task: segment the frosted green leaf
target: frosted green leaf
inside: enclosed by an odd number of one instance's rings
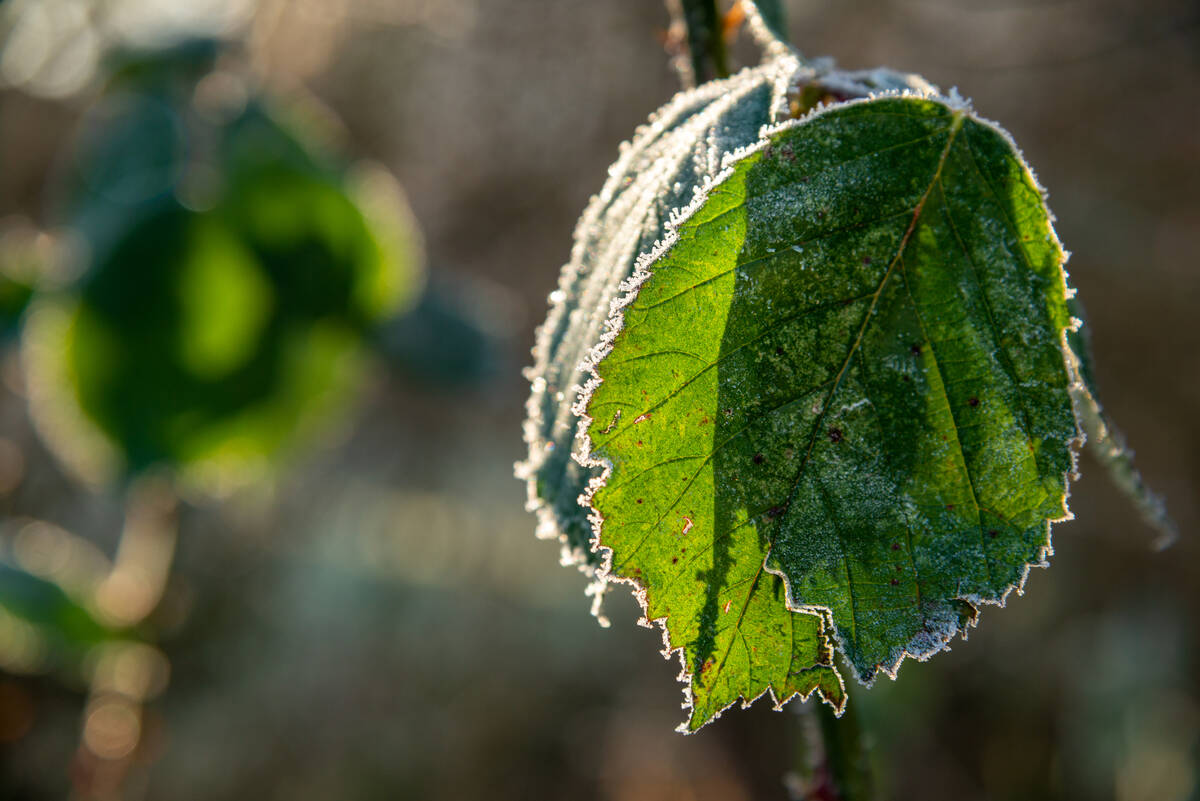
[[[527,482],[530,510],[538,513],[538,535],[562,542],[562,561],[593,575],[599,559],[590,548],[592,530],[579,498],[600,469],[579,464],[576,437],[578,418],[572,410],[585,377],[579,367],[602,337],[612,304],[621,294],[620,284],[634,273],[638,258],[664,237],[671,214],[688,204],[719,174],[728,155],[758,141],[765,126],[827,98],[861,97],[880,89],[930,89],[921,79],[884,70],[856,73],[835,72],[828,63],[819,71],[786,57],[680,94],[651,117],[623,147],[601,192],[593,198],[577,226],[571,260],[565,266],[546,321],[538,330],[534,366],[526,373],[532,384],[524,432],[529,448],[529,459],[517,465],[517,475]],[[596,613],[604,585],[601,581],[590,588],[597,598]]]
[[[697,728],[727,705],[771,690],[779,700],[802,670],[830,672],[821,639],[830,637],[860,681],[895,672],[905,655],[925,659],[974,622],[980,604],[1000,604],[1050,552],[1049,524],[1067,518],[1066,495],[1077,431],[1065,335],[1072,326],[1061,250],[1040,190],[1009,137],[956,100],[895,95],[839,104],[767,132],[761,143],[743,152],[647,258],[615,308],[609,335],[593,354],[593,392],[579,406],[589,417],[587,463],[605,468],[591,498],[609,576],[634,582],[650,619],[664,621],[668,646],[681,651],[693,705],[688,728]]]
[[[1164,531],[1170,524],[1095,402],[1057,238],[1041,191],[1008,134],[918,78],[882,69],[847,74],[826,61],[803,65],[762,19],[754,18],[768,63],[677,96],[626,144],[603,189],[587,207],[535,349],[525,434],[530,457],[518,466],[542,535],[562,542],[563,560],[594,576],[595,611],[609,581],[633,583],[647,623],[661,624],[667,654],[680,657],[690,715],[682,730],[696,730],[732,704],[770,695],[776,705],[816,692],[839,710],[846,699],[836,651],[863,683],[896,671],[905,656],[926,659],[976,622],[981,604],[1001,604],[1050,553],[1050,524],[1067,518],[1067,484],[1084,430],[1119,483]]]
[[[529,508],[539,514],[538,536],[561,540],[564,564],[579,564],[589,573],[598,561],[588,546],[592,529],[578,498],[599,469],[584,467],[572,458],[578,420],[571,410],[584,378],[578,367],[599,340],[621,282],[633,274],[637,258],[663,236],[671,211],[692,202],[695,191],[718,174],[723,154],[756,142],[762,127],[772,121],[771,105],[780,67],[766,65],[680,95],[653,116],[622,149],[601,192],[593,198],[578,224],[572,255],[552,296],[550,315],[538,331],[534,365],[528,373],[533,387],[524,430],[530,457],[516,469],[519,477],[528,480]]]

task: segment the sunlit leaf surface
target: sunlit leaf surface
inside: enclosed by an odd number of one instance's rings
[[[1000,605],[1050,553],[1050,524],[1068,518],[1067,486],[1085,430],[1119,484],[1160,530],[1171,528],[1160,501],[1148,492],[1096,404],[1086,371],[1061,248],[1042,191],[1011,138],[953,93],[947,98],[921,79],[881,69],[849,74],[782,54],[751,70],[680,94],[636,133],[578,225],[575,247],[538,336],[526,433],[531,457],[519,466],[542,534],[562,541],[565,559],[593,575],[597,601],[611,581],[633,583],[646,621],[661,624],[667,653],[680,657],[690,715],[682,730],[696,730],[733,703],[818,694],[838,709],[846,702],[839,660],[864,684],[896,671],[905,657],[928,658],[977,621],[981,605]]]
[[[533,386],[525,429],[530,458],[518,466],[518,475],[528,481],[529,506],[539,514],[539,535],[562,541],[564,561],[593,570],[598,560],[589,545],[592,530],[578,499],[598,470],[580,465],[571,455],[578,453],[577,418],[572,409],[584,379],[579,366],[602,337],[612,302],[621,295],[620,284],[634,273],[638,258],[664,236],[672,213],[692,202],[720,172],[728,155],[757,142],[764,126],[823,100],[862,95],[881,89],[928,90],[922,79],[885,70],[820,75],[790,58],[783,58],[681,94],[653,115],[622,150],[601,192],[594,197],[578,223],[570,262],[564,267],[558,288],[551,296],[551,311],[538,333],[535,362],[528,374]]]
[[[739,697],[785,691],[784,679],[822,662],[821,637],[828,632],[862,681],[895,670],[905,654],[927,657],[974,618],[979,603],[999,603],[1049,551],[1049,522],[1066,517],[1065,494],[1076,430],[1063,343],[1069,326],[1061,251],[1034,180],[1005,136],[958,106],[909,96],[845,104],[783,129],[742,159],[676,231],[678,240],[653,263],[624,316],[611,351],[597,366],[600,383],[587,404],[593,456],[611,463],[611,474],[593,498],[613,574],[644,586],[648,618],[665,618],[672,648],[683,648],[695,702],[693,727]],[[780,659],[780,643],[794,643],[790,659]]]

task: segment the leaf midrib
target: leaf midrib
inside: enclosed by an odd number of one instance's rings
[[[938,183],[952,147],[966,117],[965,110],[954,111],[946,145],[939,158],[933,177],[914,210],[912,219],[876,291],[855,339],[838,373],[820,414],[814,423],[807,448],[784,507],[786,516],[797,493],[801,480],[817,439],[817,435],[827,415],[828,410],[852,359],[859,347],[883,292],[919,222],[924,207],[933,189]],[[759,567],[744,601],[733,629],[739,633],[750,601],[773,550],[783,517],[781,516],[770,536],[762,563]],[[715,666],[714,683],[722,673],[736,638],[730,638],[720,664]],[[856,613],[853,585],[849,583],[852,619]],[[840,530],[836,531],[844,554],[845,549]]]

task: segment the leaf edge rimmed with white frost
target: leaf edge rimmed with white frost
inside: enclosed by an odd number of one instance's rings
[[[593,597],[591,611],[602,627],[610,624],[602,609],[608,583],[589,552],[572,542],[554,505],[538,491],[538,474],[556,442],[538,429],[544,422],[541,406],[548,390],[543,377],[552,362],[549,336],[567,310],[563,300],[555,300],[556,294],[566,298],[574,282],[581,280],[588,237],[604,216],[629,173],[630,164],[643,150],[654,146],[662,124],[690,103],[709,101],[714,103],[734,89],[760,79],[771,86],[770,116],[757,132],[759,141],[767,129],[792,115],[793,92],[805,84],[864,100],[877,95],[876,87],[905,87],[922,96],[938,96],[938,90],[918,75],[899,73],[885,68],[851,71],[837,70],[831,58],[806,61],[787,48],[767,47],[769,33],[760,20],[751,29],[772,57],[757,66],[748,66],[734,75],[679,92],[636,129],[634,135],[620,146],[618,160],[608,168],[608,177],[601,191],[591,197],[574,230],[571,256],[561,270],[556,290],[551,295],[548,317],[535,331],[534,363],[522,373],[531,383],[531,393],[526,402],[522,437],[529,451],[524,459],[514,464],[514,475],[526,485],[526,510],[536,515],[535,537],[559,542],[561,566],[576,566],[590,580],[584,594]],[[709,174],[709,185],[726,165],[731,152],[723,152],[721,165]],[[586,374],[587,356],[576,372]],[[707,187],[695,186],[701,195],[706,195]],[[615,300],[625,291],[619,288]],[[578,384],[569,390],[583,390]],[[632,273],[637,273],[637,257]]]
[[[888,97],[911,97],[939,103],[957,115],[965,116],[1000,135],[1040,198],[1057,256],[1057,267],[1065,297],[1072,297],[1065,268],[1069,256],[1055,233],[1046,193],[1010,134],[999,125],[976,115],[970,103],[953,91],[947,97],[935,92],[900,91],[879,93],[818,107],[800,118],[784,120],[764,128],[758,143],[726,156],[720,173],[703,187],[691,204],[672,215],[662,239],[638,260],[636,272],[622,284],[612,304],[602,340],[593,349],[583,367],[591,375],[572,411],[579,417],[577,436],[582,446],[575,459],[585,466],[602,470],[580,498],[593,525],[592,549],[602,557],[597,579],[609,583],[628,583],[644,612],[638,624],[649,627],[656,623],[662,628],[665,658],[678,652],[681,668],[678,680],[685,685],[684,709],[693,709],[692,687],[694,674],[687,665],[684,646],[670,648],[669,616],[648,619],[647,587],[636,578],[612,573],[612,550],[602,543],[603,517],[593,503],[593,496],[606,485],[613,468],[609,459],[594,456],[588,431],[592,422],[587,406],[602,380],[598,372],[599,365],[610,354],[623,327],[625,309],[635,301],[643,284],[653,276],[653,267],[671,250],[678,238],[677,230],[705,204],[714,189],[730,177],[739,161],[767,147],[773,137],[835,110]],[[964,624],[950,623],[934,637],[932,646],[916,652],[910,640],[890,665],[877,664],[877,670],[894,679],[902,662],[909,657],[921,662],[948,648],[952,640],[960,633],[965,641],[970,628],[977,624],[981,605],[1005,606],[1008,597],[1015,589],[1020,596],[1032,567],[1046,567],[1053,552],[1051,533],[1053,524],[1074,519],[1069,509],[1070,481],[1077,478],[1077,454],[1086,437],[1079,423],[1080,379],[1067,337],[1082,324],[1076,317],[1059,334],[1061,351],[1068,374],[1076,434],[1064,443],[1071,455],[1071,466],[1064,472],[1061,516],[1045,520],[1045,543],[1039,547],[1035,560],[1024,563],[1018,580],[1006,586],[995,599],[976,595],[959,599],[970,604],[974,613]],[[827,607],[795,603],[787,574],[764,563],[763,570],[783,579],[786,596],[785,605],[793,613],[817,615],[822,621],[821,636],[832,637],[844,653],[844,643],[832,622],[832,611]],[[744,709],[769,692],[777,710],[797,695],[806,700],[814,691],[829,702],[820,688],[778,699],[770,686],[752,698],[738,695],[712,714],[697,729],[720,717],[722,712],[740,701]],[[691,731],[686,720],[678,729],[684,733]],[[845,690],[841,672],[834,666],[834,671]],[[843,708],[830,701],[839,715]]]

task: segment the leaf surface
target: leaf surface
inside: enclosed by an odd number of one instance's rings
[[[955,102],[907,96],[842,103],[777,130],[741,156],[650,257],[615,310],[609,339],[594,353],[595,377],[586,406],[591,465],[605,469],[591,498],[611,576],[637,584],[649,619],[664,619],[668,645],[681,651],[694,705],[688,727],[697,728],[731,703],[771,691],[777,700],[818,689],[837,702],[841,685],[827,655],[834,641],[860,680],[893,673],[906,655],[927,658],[975,620],[979,604],[1002,602],[1050,552],[1049,523],[1063,519],[1076,428],[1064,335],[1071,326],[1061,249],[1038,186],[1008,136]]]
[[[593,198],[578,225],[571,260],[565,267],[547,319],[538,331],[534,365],[527,374],[533,384],[524,431],[530,458],[518,466],[517,475],[528,482],[529,508],[539,513],[539,535],[562,541],[564,561],[592,570],[598,562],[589,545],[592,531],[579,497],[599,471],[573,459],[578,418],[572,411],[584,378],[579,366],[600,339],[613,301],[620,295],[619,285],[634,272],[638,257],[661,239],[672,211],[691,202],[696,192],[721,171],[723,155],[756,142],[763,127],[772,121],[772,106],[780,101],[774,86],[794,65],[774,64],[747,70],[727,80],[714,82],[681,94],[654,115],[623,148],[601,192]]]
[[[863,72],[819,72],[787,56],[681,93],[654,114],[622,148],[600,193],[593,197],[577,226],[571,260],[565,265],[546,320],[538,330],[534,364],[526,373],[532,384],[524,430],[530,456],[517,466],[517,475],[527,482],[528,508],[538,513],[538,535],[562,542],[562,560],[593,574],[599,561],[590,544],[592,529],[578,499],[601,470],[579,463],[578,416],[573,410],[586,377],[579,368],[602,338],[613,302],[622,295],[621,284],[635,273],[639,258],[665,236],[672,214],[690,204],[723,169],[728,156],[759,141],[763,128],[824,98],[863,96],[878,90],[932,90],[920,77],[880,69]],[[602,597],[603,581],[591,589]]]

